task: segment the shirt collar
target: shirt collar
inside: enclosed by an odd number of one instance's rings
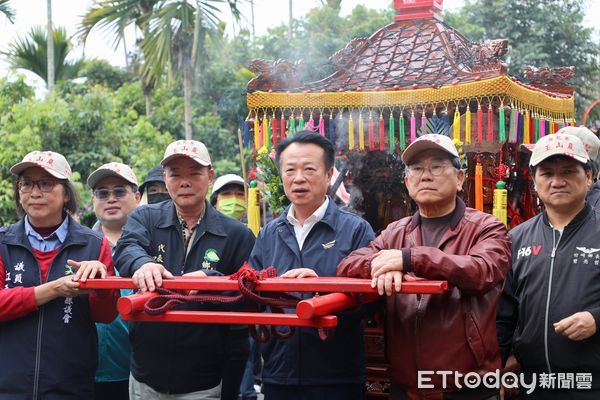
[[[68,228],[69,218],[65,218],[59,227],[50,235],[46,238],[43,238],[39,233],[34,230],[28,219],[28,216],[25,216],[24,223],[26,235],[34,237],[41,241],[49,238],[56,237],[61,243],[65,243],[64,242],[68,233]]]
[[[329,198],[326,196],[324,201],[314,213],[305,220],[304,224],[310,223],[311,224],[315,224],[321,220],[322,220],[325,215],[327,208],[329,204]],[[294,226],[301,226],[300,222],[296,219],[294,215],[295,213],[293,203],[289,209],[287,214],[287,218],[288,222]]]

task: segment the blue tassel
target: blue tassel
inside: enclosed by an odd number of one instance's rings
[[[518,122],[517,139],[517,143],[523,143],[524,135],[524,115],[522,112],[518,114]]]
[[[335,124],[333,116],[333,113],[330,113],[329,118],[329,125],[328,127],[329,139],[332,144],[335,144]]]
[[[242,125],[242,130],[243,134],[242,139],[243,137],[243,147],[247,147],[249,142],[249,126],[248,122],[244,120],[240,120]]]

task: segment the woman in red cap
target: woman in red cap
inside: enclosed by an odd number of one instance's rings
[[[11,172],[16,176],[14,190],[17,212],[22,218],[16,223],[0,230],[0,371],[0,398],[57,399],[93,399],[94,376],[97,362],[97,340],[94,322],[110,322],[115,318],[118,291],[88,292],[79,289],[79,282],[91,278],[102,278],[115,273],[108,241],[95,232],[78,224],[71,216],[78,210],[78,195],[72,183],[70,166],[62,155],[48,151],[33,151],[12,167]]]

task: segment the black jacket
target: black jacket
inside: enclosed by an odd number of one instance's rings
[[[502,297],[498,307],[497,324],[499,342],[504,362],[512,350],[524,370],[538,372],[584,372],[593,374],[593,387],[600,387],[600,331],[589,338],[581,341],[574,341],[556,333],[552,324],[577,312],[588,311],[593,315],[597,325],[600,329],[600,210],[595,210],[588,204],[565,228],[562,235],[550,225],[544,212],[510,231],[512,242],[512,267],[508,275]]]
[[[157,262],[163,264],[170,272],[177,276],[202,269],[216,271],[226,275],[234,273],[249,257],[255,238],[249,229],[241,223],[218,212],[207,201],[205,215],[199,225],[189,253],[186,258],[181,228],[172,200],[140,207],[130,214],[122,236],[117,244],[114,256],[115,264],[122,276],[129,277],[146,262]],[[131,371],[135,379],[146,384],[161,393],[187,393],[216,387],[221,379],[229,325],[148,323],[130,323],[130,339],[132,350]]]
[[[593,208],[597,208],[600,204],[600,181],[596,181],[589,191],[587,195],[587,201]]]

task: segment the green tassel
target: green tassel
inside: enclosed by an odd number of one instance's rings
[[[297,131],[302,131],[304,128],[305,123],[304,125],[303,113],[301,113],[298,123]]]
[[[296,123],[295,116],[292,114],[289,119],[289,123],[288,132],[289,136],[293,136],[295,135],[296,127]]]
[[[405,126],[404,119],[403,115],[402,114],[399,119],[399,135],[400,145],[400,149],[403,150],[406,148]]]
[[[500,106],[498,110],[499,114],[499,139],[500,143],[504,143],[506,142],[506,138],[505,121],[504,106]]]
[[[395,151],[395,130],[393,113],[391,111],[389,119],[389,154],[393,154]]]
[[[510,112],[510,118],[509,125],[510,123],[509,134],[510,142],[516,142],[516,129],[515,131],[516,123],[515,119],[516,117],[516,111],[513,107]]]
[[[269,151],[269,153],[273,146],[272,142],[271,129],[271,124],[267,117],[266,122],[266,131],[265,144]]]
[[[534,127],[535,125],[535,141],[536,143],[539,139],[540,133],[540,122],[539,117],[537,114],[535,117]]]

